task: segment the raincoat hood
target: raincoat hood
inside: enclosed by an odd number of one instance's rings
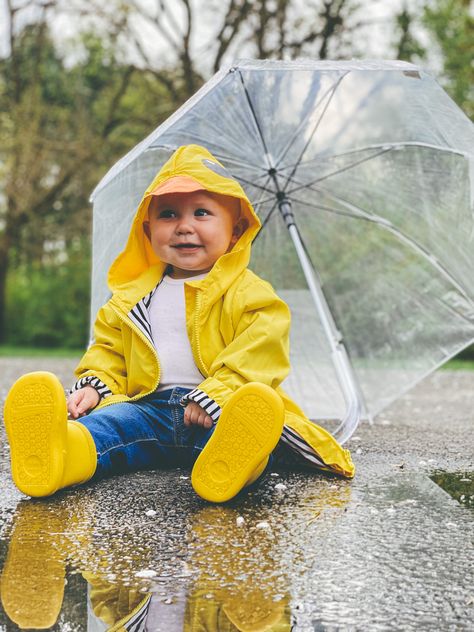
[[[240,273],[248,264],[250,258],[251,244],[262,225],[240,184],[230,174],[205,148],[197,145],[189,145],[178,148],[157,174],[145,192],[136,212],[125,248],[113,263],[109,271],[108,280],[109,288],[113,291],[133,281],[152,267],[157,269],[158,274],[162,275],[167,265],[154,253],[149,240],[144,231],[143,224],[147,219],[149,205],[152,197],[166,193],[183,191],[183,186],[193,186],[192,180],[195,184],[195,190],[204,190],[217,194],[235,197],[240,201],[241,216],[247,220],[247,227],[230,252],[226,253],[219,258],[207,276],[210,283],[219,283],[219,277],[227,278],[226,284]]]

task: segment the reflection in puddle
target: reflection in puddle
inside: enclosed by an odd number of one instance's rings
[[[334,519],[343,515],[344,508],[350,499],[351,487],[344,481],[307,476],[303,495],[285,494],[299,475],[290,473],[286,479],[275,478],[269,494],[258,493],[227,505],[209,505],[185,498],[179,504],[176,498],[150,507],[150,496],[138,499],[122,499],[118,511],[116,502],[104,503],[99,490],[72,492],[47,501],[23,501],[19,503],[11,528],[1,581],[1,596],[6,622],[12,621],[22,628],[51,628],[58,620],[69,623],[65,629],[95,631],[132,629],[163,630],[174,632],[201,630],[218,631],[249,630],[290,631],[292,623],[291,579],[303,572],[306,552],[297,547],[302,535],[314,533],[312,554],[317,556],[318,539],[334,525]],[[80,573],[75,598],[65,598],[65,577],[71,578],[71,573]],[[77,621],[78,612],[84,613],[82,622]]]
[[[436,471],[429,477],[455,499],[463,505],[469,507],[474,508],[474,472],[454,472]]]

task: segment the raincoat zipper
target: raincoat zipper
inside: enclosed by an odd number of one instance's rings
[[[112,401],[108,403],[106,397],[105,399],[100,407],[101,408],[117,403],[136,401],[149,395],[155,391],[160,381],[161,375],[161,368],[156,348],[151,344],[149,340],[128,318],[123,316],[121,312],[112,305],[111,307],[121,321],[130,327],[145,343],[152,351],[157,363],[158,372],[154,387],[149,392],[130,397],[123,395],[123,399],[116,398]]]
[[[199,312],[201,305],[201,295],[198,289],[196,293],[196,298],[194,320],[194,330],[193,334],[194,340],[194,345],[196,352],[198,363],[198,368],[203,376],[207,378],[209,376],[209,372],[207,368],[204,364],[201,354],[200,343],[198,333],[198,318]]]

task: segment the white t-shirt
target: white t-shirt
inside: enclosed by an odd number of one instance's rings
[[[157,288],[153,295],[148,309],[153,341],[157,351],[161,369],[160,383],[157,392],[178,386],[193,389],[205,379],[199,371],[195,363],[186,329],[184,285],[185,281],[205,279],[206,273],[186,279],[174,279],[169,276],[165,276]]]

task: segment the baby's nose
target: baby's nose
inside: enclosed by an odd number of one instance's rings
[[[176,231],[178,234],[189,233],[193,232],[194,230],[193,224],[191,220],[187,219],[183,219],[177,224],[176,228]]]

